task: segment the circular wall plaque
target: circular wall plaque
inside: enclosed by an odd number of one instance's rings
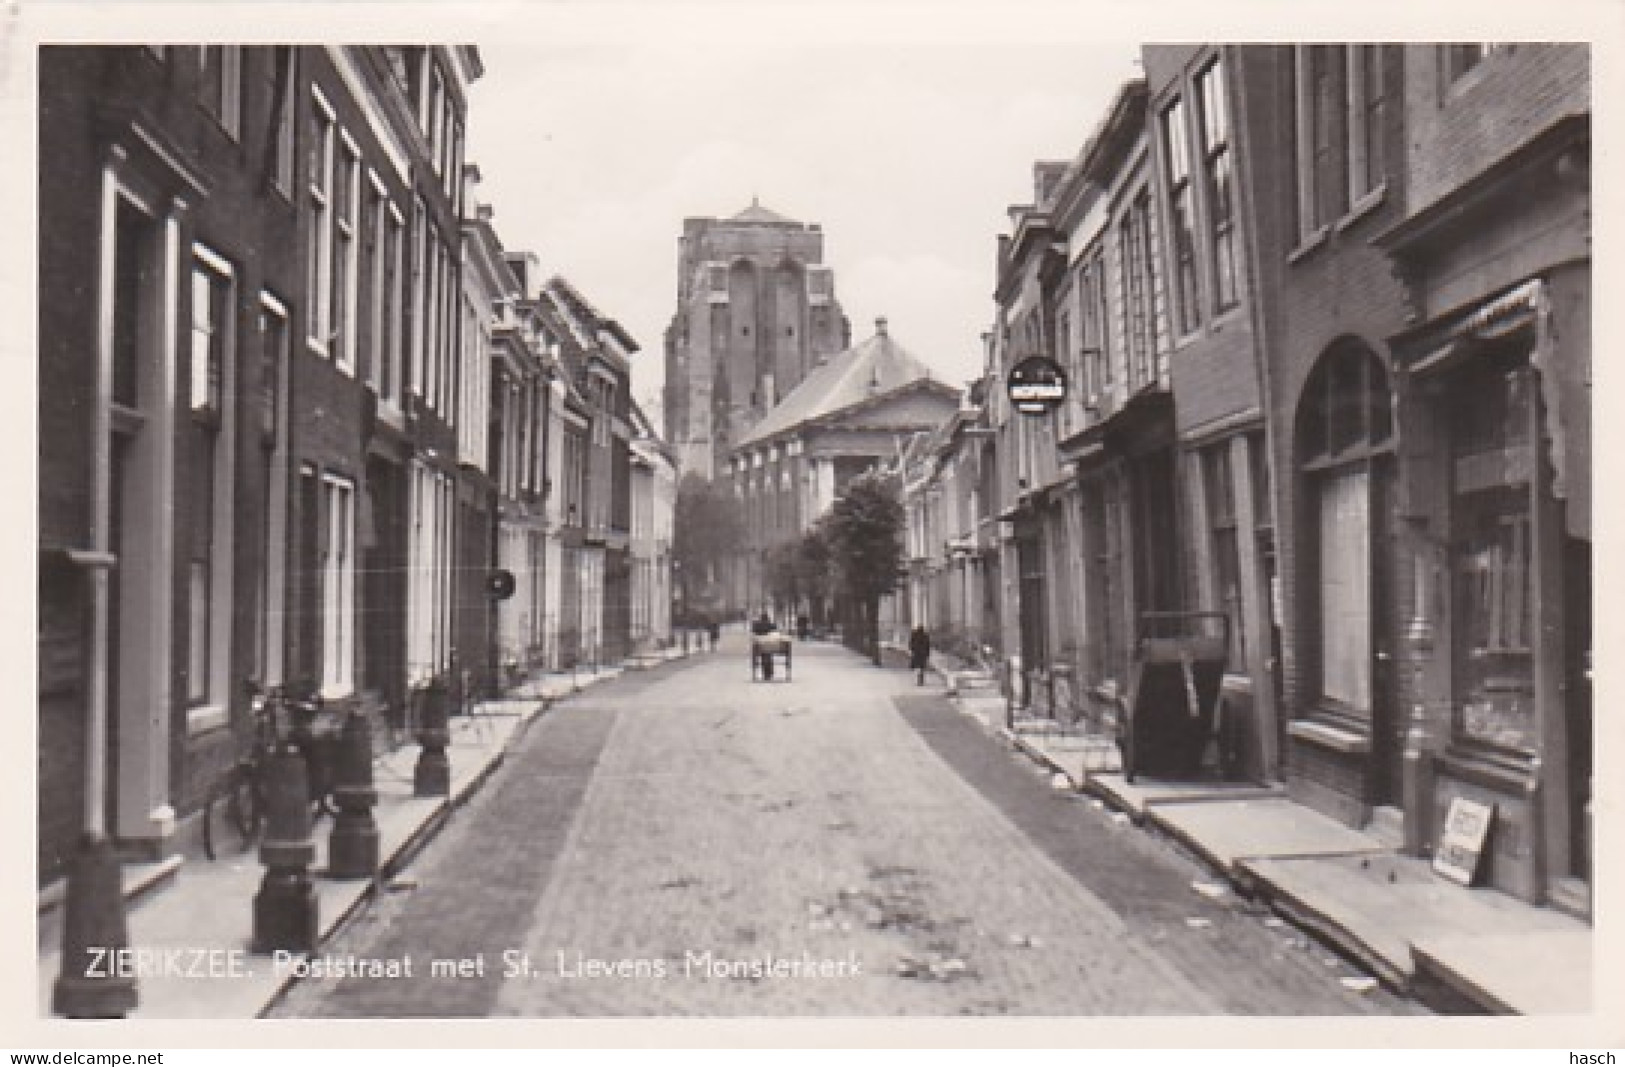
[[[1067,390],[1066,374],[1054,360],[1044,356],[1034,355],[1023,359],[1012,368],[1007,379],[1008,396],[1016,410],[1026,415],[1048,415],[1065,400]]]

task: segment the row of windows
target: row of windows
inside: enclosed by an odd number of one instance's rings
[[[289,340],[286,308],[273,294],[261,292],[256,325],[260,389],[260,434],[268,449],[260,454],[264,477],[265,528],[256,535],[234,530],[236,480],[230,443],[234,438],[235,408],[224,399],[236,391],[239,378],[236,269],[229,261],[201,243],[195,245],[187,295],[189,331],[180,387],[186,400],[182,435],[186,501],[185,558],[185,698],[195,712],[223,706],[228,698],[227,641],[235,598],[230,567],[234,541],[241,536],[263,537],[254,640],[255,675],[273,681],[284,676],[281,621],[285,613],[284,570],[277,547],[286,542],[286,490],[276,474],[287,456],[285,381]],[[302,643],[324,694],[348,693],[354,685],[355,645],[354,485],[347,479],[306,468],[302,476],[311,482],[302,500],[307,550],[313,557],[299,619]],[[124,323],[145,313],[128,305],[136,290],[115,266],[115,321]],[[140,249],[138,222],[121,207],[118,259],[127,262],[125,249]],[[129,407],[115,395],[115,408],[141,413],[139,357],[132,357]],[[319,476],[323,490],[312,487]]]
[[[1220,315],[1237,304],[1236,193],[1224,69],[1217,58],[1201,70],[1191,81],[1192,106],[1187,107],[1185,97],[1176,95],[1164,106],[1158,121],[1159,148],[1168,207],[1172,249],[1172,306],[1179,335],[1193,333],[1207,317]]]
[[[1241,268],[1232,130],[1224,64],[1215,56],[1160,108],[1156,124],[1158,160],[1168,232],[1168,312],[1177,335],[1185,336],[1238,305]],[[1299,246],[1313,243],[1329,226],[1377,201],[1385,186],[1390,159],[1384,131],[1393,102],[1388,47],[1380,45],[1295,45],[1292,55],[1292,129],[1296,183],[1291,203]],[[1131,389],[1150,381],[1154,374],[1159,310],[1153,216],[1148,196],[1142,193],[1119,221],[1115,237],[1124,360]],[[1055,316],[1055,349],[1077,388],[1079,408],[1109,390],[1114,376],[1106,263],[1098,248],[1084,255],[1074,279],[1074,294]],[[1441,45],[1441,67],[1448,82],[1455,82],[1505,46],[1490,44]],[[1077,410],[1065,413],[1063,431],[1070,432],[1083,413]]]
[[[499,395],[495,398],[500,414],[498,437],[492,442],[491,471],[502,491],[510,497],[539,493],[544,485],[543,468],[545,444],[541,436],[544,424],[543,409],[549,397],[548,383],[539,378],[516,381],[503,374],[498,381]]]
[[[1301,246],[1309,243],[1341,218],[1368,205],[1384,187],[1388,164],[1384,131],[1390,106],[1386,45],[1299,45],[1293,49],[1294,156],[1296,171],[1296,231]]]
[[[443,70],[434,49],[423,46],[388,46],[382,50],[388,68],[402,94],[413,108],[435,174],[440,177],[442,189],[452,202],[456,213],[461,215],[463,192],[461,178],[464,147],[463,126],[455,98],[449,87],[450,79]]]
[[[251,77],[261,78],[268,120],[275,120],[267,149],[271,158],[270,175],[275,188],[285,196],[292,197],[294,176],[293,49],[286,46],[251,50],[239,45],[204,45],[181,48],[147,44],[146,51],[162,63],[171,64],[173,55],[184,53],[190,57],[199,106],[213,118],[223,132],[234,140],[241,140],[245,126],[245,80]],[[250,50],[262,53],[270,59],[257,65],[244,63]]]
[[[1142,189],[1132,197],[1114,229],[1082,253],[1067,295],[1056,311],[1054,321],[1054,348],[1073,388],[1061,412],[1058,429],[1064,436],[1081,428],[1086,408],[1093,408],[1122,375],[1131,391],[1158,381],[1161,306],[1158,261],[1154,249],[1156,227],[1149,190]],[[1108,275],[1107,244],[1113,248],[1116,289]],[[1036,313],[1021,325],[1029,332],[1042,326]],[[1051,431],[1048,423],[1030,429],[1045,435]],[[1030,350],[1037,350],[1030,339],[1024,341]]]
[[[319,88],[312,86],[311,130],[307,146],[309,213],[307,293],[309,345],[347,374],[361,376],[391,408],[400,406],[403,389],[403,346],[411,341],[411,391],[435,411],[450,415],[458,402],[458,374],[453,362],[457,316],[456,263],[420,198],[415,200],[409,265],[404,217],[375,171],[364,167],[357,143],[336,121],[334,112]]]
[[[104,224],[104,271],[109,280],[113,508],[122,515],[114,547],[121,559],[151,562],[150,574],[176,576],[174,614],[179,687],[194,730],[221,722],[231,692],[230,619],[245,611],[253,617],[252,675],[271,683],[286,676],[285,636],[300,659],[292,667],[333,697],[353,692],[359,681],[359,576],[368,508],[353,474],[302,466],[291,487],[277,472],[287,470],[288,304],[262,291],[255,316],[245,317],[239,265],[199,242],[181,264],[168,257],[165,231],[178,232],[177,218],[163,216],[148,178],[109,169],[113,207]],[[312,343],[350,373],[364,377],[385,399],[400,397],[402,351],[411,326],[405,298],[405,224],[377,176],[364,171],[361,152],[314,85],[305,178],[311,195],[311,255],[306,283]],[[183,52],[196,60],[200,104],[233,136],[256,128],[273,130],[271,177],[290,190],[294,183],[292,50],[212,46]],[[419,470],[412,483],[411,601],[414,667],[421,670],[444,665],[449,650],[451,481]],[[244,121],[243,76],[266,76],[283,123]],[[157,489],[172,495],[176,556],[173,564],[156,555],[155,514],[147,505]],[[167,386],[157,324],[166,320],[166,302],[182,324],[181,357]],[[263,528],[250,529],[237,520],[240,474],[263,485]],[[157,471],[143,437],[172,431],[177,445],[173,480]],[[234,588],[232,560],[247,537],[262,565],[252,582]],[[183,49],[146,49],[169,65]],[[450,367],[437,378],[441,397],[451,396]],[[251,435],[237,434],[237,413],[248,419]],[[448,299],[455,271],[441,267]],[[235,442],[255,442],[262,445],[242,455]]]

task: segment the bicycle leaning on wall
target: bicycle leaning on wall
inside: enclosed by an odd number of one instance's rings
[[[252,734],[248,745],[213,789],[203,808],[203,849],[209,861],[217,858],[216,841],[230,833],[239,851],[247,852],[258,842],[266,820],[271,763],[283,741],[291,743],[304,759],[313,820],[334,810],[331,802],[334,768],[333,745],[314,731],[313,724],[323,705],[319,694],[301,697],[292,696],[284,686],[263,687],[249,681]],[[217,821],[224,829],[217,832]]]

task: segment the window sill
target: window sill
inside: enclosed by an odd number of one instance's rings
[[[1289,264],[1295,265],[1327,242],[1332,227],[1323,225],[1312,233],[1302,238],[1297,247],[1287,255],[1287,260]]]
[[[188,737],[195,737],[225,727],[229,721],[229,710],[223,705],[209,704],[187,709],[186,715],[186,732]]]
[[[1495,747],[1457,735],[1435,759],[1437,767],[1452,777],[1488,788],[1511,793],[1520,793],[1539,776],[1530,755],[1517,750]]]
[[[1355,225],[1382,205],[1386,198],[1387,183],[1383,182],[1364,194],[1339,221],[1336,227],[1339,232],[1343,232]]]
[[[1309,719],[1297,719],[1288,724],[1287,734],[1295,739],[1348,755],[1367,756],[1371,750],[1371,742],[1369,736],[1340,725]]]

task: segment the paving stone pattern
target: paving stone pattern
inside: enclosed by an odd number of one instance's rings
[[[725,641],[722,652],[617,679],[558,707],[536,722],[489,786],[461,811],[405,875],[417,885],[389,893],[324,950],[331,957],[414,960],[414,979],[308,979],[296,985],[271,1014],[288,1017],[1069,1015],[1366,1013],[1398,1010],[1392,1001],[1346,991],[1318,952],[1228,901],[1208,899],[1190,887],[1203,873],[1169,846],[1061,794],[942,698],[901,670],[881,669],[832,645],[798,645],[795,682],[751,683],[742,651]],[[428,961],[479,957],[485,973],[430,977]],[[763,975],[773,959],[835,973],[823,976]]]

